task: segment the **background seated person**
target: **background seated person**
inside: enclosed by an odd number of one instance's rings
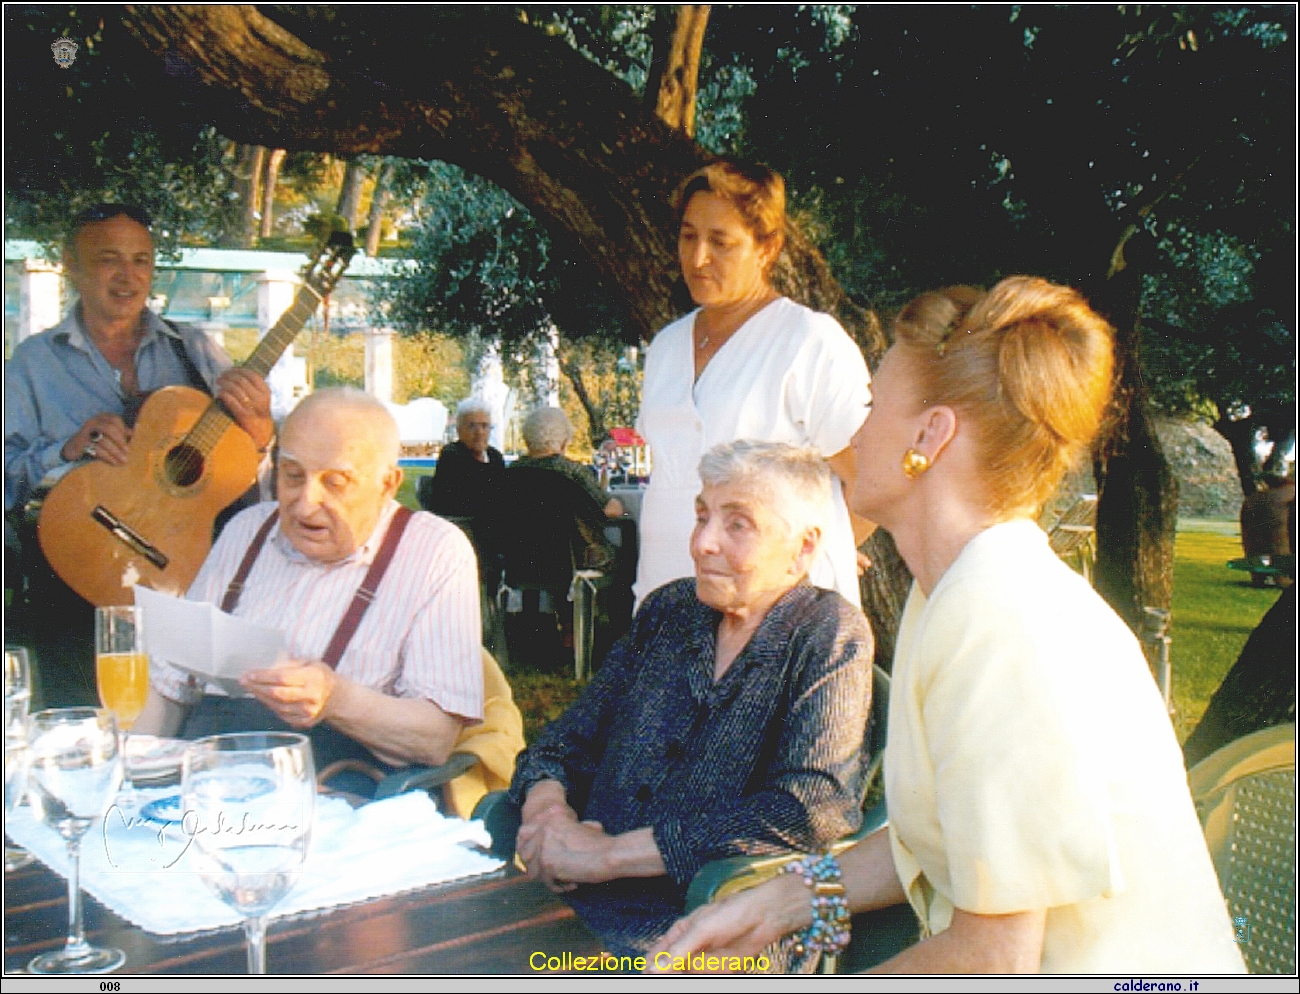
[[[482,513],[484,501],[490,498],[494,485],[505,466],[501,453],[489,445],[492,422],[491,406],[482,397],[469,397],[457,405],[457,440],[443,447],[439,455],[435,473],[419,479],[418,498],[425,509],[442,516],[471,517]]]
[[[278,459],[277,504],[263,503],[242,513],[227,526],[189,590],[189,599],[220,603],[259,529],[274,518],[232,613],[283,631],[290,663],[246,674],[240,682],[253,698],[231,699],[166,664],[153,668],[149,698],[136,730],[188,737],[246,730],[310,730],[318,771],[337,759],[351,758],[393,766],[444,763],[465,724],[483,719],[483,684],[477,575],[470,543],[456,526],[427,513],[412,514],[376,593],[334,670],[321,660],[397,516],[399,438],[395,422],[380,402],[361,392],[345,388],[318,391],[302,401],[284,422]]]
[[[514,466],[545,468],[564,474],[582,486],[609,518],[622,517],[624,510],[618,498],[610,498],[599,486],[594,472],[591,468],[567,458],[564,453],[573,436],[573,428],[563,410],[557,407],[541,407],[530,413],[521,427],[528,455],[517,460]]]
[[[520,756],[510,794],[523,808],[517,850],[531,875],[566,897],[611,952],[621,955],[644,949],[667,929],[682,908],[689,880],[706,861],[727,856],[816,848],[855,830],[860,822],[861,749],[870,702],[873,639],[865,616],[833,592],[813,588],[804,580],[831,509],[831,473],[818,453],[781,444],[738,441],[704,455],[691,551],[697,576],[674,581],[653,592],[579,699]]]
[[[1245,497],[1240,512],[1240,521],[1243,549],[1245,557],[1284,556],[1294,553],[1296,485],[1294,478],[1294,462],[1288,466],[1282,459],[1272,459],[1261,475],[1261,488]],[[1279,586],[1289,586],[1292,580],[1284,576],[1274,578],[1263,573],[1252,573],[1252,581],[1255,586],[1266,586],[1270,581]]]

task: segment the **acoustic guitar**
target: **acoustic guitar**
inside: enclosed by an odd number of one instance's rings
[[[183,596],[210,550],[213,525],[218,514],[253,485],[261,458],[250,436],[238,427],[220,402],[191,387],[171,386],[152,393],[139,412],[124,466],[112,466],[96,459],[69,471],[44,498],[38,525],[39,542],[51,567],[74,591],[96,606],[132,604],[135,584]],[[350,234],[336,232],[309,263],[293,304],[265,336],[243,366],[264,378],[342,275],[355,251]]]

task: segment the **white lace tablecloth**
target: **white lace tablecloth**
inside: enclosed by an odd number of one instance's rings
[[[300,880],[269,916],[274,919],[322,910],[491,872],[503,866],[502,861],[461,844],[491,844],[482,823],[443,817],[425,792],[412,792],[355,809],[339,797],[318,797],[311,845]],[[195,870],[181,826],[146,820],[139,813],[150,801],[178,792],[176,788],[138,791],[139,801],[133,813],[112,808],[82,839],[81,878],[82,888],[111,910],[148,932],[165,935],[216,929],[240,924],[241,918],[211,891]],[[24,805],[4,821],[8,836],[59,874],[68,876],[66,844],[56,832],[33,818],[31,807]]]

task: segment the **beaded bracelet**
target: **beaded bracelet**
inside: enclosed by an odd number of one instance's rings
[[[824,855],[810,854],[781,868],[781,872],[799,875],[803,881],[813,892],[811,899],[812,922],[808,928],[794,937],[794,952],[799,956],[809,951],[835,955],[849,945],[851,920],[839,864],[833,854],[827,851]]]

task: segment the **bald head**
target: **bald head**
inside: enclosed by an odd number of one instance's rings
[[[315,391],[300,402],[284,421],[282,435],[287,439],[298,422],[325,422],[343,427],[348,437],[363,440],[372,451],[375,459],[382,467],[397,466],[400,455],[400,435],[396,422],[384,404],[369,394],[351,387],[334,387]]]
[[[385,507],[395,494],[403,476],[398,464],[400,441],[396,422],[381,402],[350,387],[321,390],[304,399],[283,423],[277,472],[277,491],[282,531],[298,551],[319,562],[334,562],[346,558],[369,539]]]

